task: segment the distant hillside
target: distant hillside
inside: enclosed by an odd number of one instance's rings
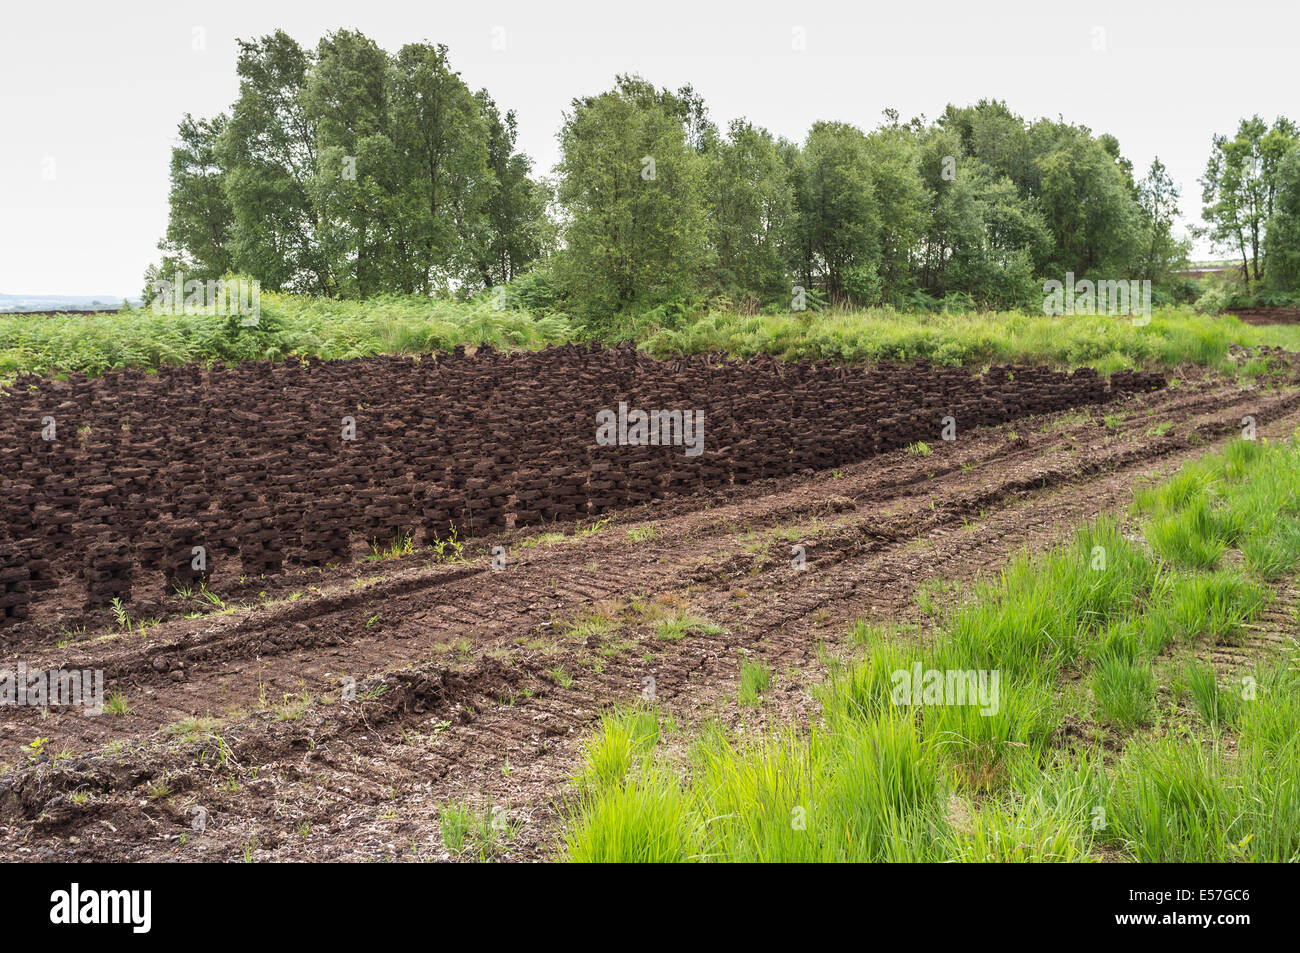
[[[0,293],[0,313],[39,311],[79,311],[121,307],[124,299],[118,296],[107,295],[85,296],[55,295],[20,295]],[[131,299],[133,305],[141,305],[140,299]]]

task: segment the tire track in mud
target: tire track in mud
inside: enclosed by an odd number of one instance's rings
[[[748,716],[759,721],[776,711],[799,719],[811,705],[797,673],[855,617],[918,618],[914,589],[929,578],[966,580],[994,571],[1012,551],[1043,546],[1077,523],[1128,503],[1133,485],[1157,464],[1165,470],[1207,451],[1251,412],[1265,434],[1286,433],[1300,422],[1300,398],[1200,382],[1091,411],[1072,411],[975,432],[925,458],[897,452],[830,474],[776,481],[732,494],[627,511],[602,532],[512,551],[508,571],[495,574],[480,555],[468,566],[402,569],[421,555],[393,562],[396,572],[360,589],[320,577],[322,595],[234,616],[163,623],[140,645],[123,638],[23,656],[42,664],[105,668],[133,699],[133,712],[119,719],[85,719],[52,710],[48,721],[27,710],[4,710],[0,741],[7,754],[36,732],[77,752],[68,760],[12,773],[0,783],[0,842],[24,856],[128,858],[235,858],[254,840],[257,857],[341,859],[443,854],[436,806],[458,796],[527,820],[512,842],[510,857],[538,857],[553,847],[556,799],[577,757],[583,731],[609,703],[634,701],[652,676],[658,703],[689,722],[731,707],[740,652],[760,657],[778,671],[771,709]],[[726,631],[669,642],[650,635],[645,619],[622,621],[611,639],[562,637],[555,622],[634,595],[680,597],[674,608],[702,615]],[[184,716],[244,708],[207,734],[223,738],[216,750],[210,737],[178,742],[158,733]],[[809,524],[806,571],[788,567],[791,524]],[[219,821],[181,848],[188,810],[199,803]],[[326,702],[342,673],[357,679],[357,700]],[[265,703],[297,690],[311,695],[302,712]],[[654,541],[631,543],[624,530],[651,522],[659,533]],[[125,736],[134,747],[109,755],[102,747]],[[298,839],[284,833],[302,822],[316,832]],[[1099,418],[1122,410],[1124,418],[1109,428]],[[1171,422],[1166,435],[1150,434],[1151,423]],[[165,777],[168,796],[146,795]],[[82,804],[71,801],[78,789],[95,792]],[[504,544],[523,543],[531,534],[510,534]]]

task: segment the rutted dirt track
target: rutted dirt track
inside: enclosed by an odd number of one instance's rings
[[[1127,505],[1134,484],[1233,437],[1250,414],[1264,435],[1286,435],[1300,425],[1300,393],[1291,386],[1260,391],[1192,374],[1176,387],[961,432],[953,443],[930,438],[928,454],[888,449],[864,462],[671,496],[593,519],[504,532],[474,540],[460,561],[440,562],[429,552],[329,569],[289,567],[273,579],[214,591],[229,602],[257,603],[256,607],[186,619],[178,609],[141,636],[99,617],[57,649],[48,628],[29,623],[7,638],[0,668],[103,669],[109,687],[128,699],[130,712],[89,717],[64,709],[0,708],[0,757],[13,767],[0,780],[0,851],[11,859],[441,859],[449,856],[436,823],[439,805],[462,798],[510,823],[506,859],[538,859],[553,855],[560,802],[587,729],[605,705],[634,702],[648,690],[680,722],[739,721],[734,682],[742,654],[760,657],[777,672],[769,705],[747,719],[803,717],[820,647],[835,648],[852,618],[903,619],[917,617],[916,588],[931,579],[962,581],[989,574],[1020,547],[1040,548],[1080,521]],[[656,622],[685,615],[710,622],[675,640],[658,637]],[[507,548],[505,569],[492,569],[493,546]],[[807,568],[792,568],[793,546],[803,547]],[[49,738],[39,757],[24,752],[39,737]]]

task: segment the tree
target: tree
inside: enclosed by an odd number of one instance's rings
[[[488,132],[481,105],[458,75],[449,66],[445,45],[407,44],[396,57],[392,105],[394,138],[401,160],[401,179],[406,185],[397,225],[400,246],[406,251],[410,266],[404,282],[410,290],[427,294],[475,273],[474,249],[486,241],[480,229],[494,179],[488,164]]]
[[[224,113],[211,120],[197,119],[186,113],[178,129],[179,144],[173,148],[170,167],[169,218],[164,239],[157,246],[164,254],[161,265],[147,273],[146,299],[153,298],[153,281],[161,279],[171,280],[177,270],[184,272],[187,279],[206,281],[219,278],[233,269],[231,242],[233,213],[224,188],[224,175],[215,153],[215,144],[228,121]]]
[[[1300,148],[1292,148],[1279,164],[1275,174],[1275,193],[1272,213],[1268,221],[1265,243],[1265,272],[1268,286],[1275,291],[1295,293],[1300,290]]]
[[[975,105],[963,107],[948,105],[937,123],[939,128],[958,137],[961,154],[980,159],[990,171],[993,178],[1008,177],[1022,194],[1037,195],[1041,174],[1034,161],[1043,150],[1034,140],[1023,119],[1011,111],[1003,101],[981,100]],[[957,152],[945,153],[956,156]]]
[[[1177,218],[1180,192],[1159,157],[1155,157],[1146,176],[1137,186],[1137,199],[1142,218],[1145,237],[1139,262],[1139,278],[1159,282],[1167,280],[1178,265],[1185,263],[1190,246],[1189,241],[1176,239],[1173,234],[1173,226]]]
[[[1031,127],[1031,138],[1038,153],[1033,162],[1039,178],[1035,197],[1055,241],[1048,260],[1038,264],[1055,273],[1097,274],[1106,277],[1123,276],[1132,267],[1140,242],[1140,218],[1130,168],[1119,154],[1118,143],[1111,137],[1094,138],[1087,128],[1042,120]]]
[[[570,296],[575,313],[591,322],[602,322],[636,302],[651,307],[697,291],[710,259],[705,201],[705,159],[688,144],[684,117],[689,111],[673,92],[656,89],[637,77],[619,76],[614,90],[573,101],[560,133],[558,201],[564,215],[564,251],[557,270],[561,289]]]
[[[531,162],[516,150],[516,122],[512,112],[502,117],[486,90],[474,95],[448,64],[446,47],[411,43],[393,57],[359,32],[340,30],[325,36],[310,55],[282,32],[239,45],[240,94],[229,119],[183,121],[173,162],[172,210],[162,267],[185,264],[207,276],[233,269],[256,278],[269,289],[363,298],[388,292],[466,294],[511,280],[550,245],[554,234],[546,215],[550,189],[530,179]]]
[[[598,325],[625,311],[689,302],[719,291],[750,308],[786,298],[795,283],[820,288],[834,301],[864,303],[956,296],[998,307],[1027,303],[1035,274],[1166,277],[1186,252],[1186,243],[1172,237],[1179,193],[1159,160],[1139,183],[1115,138],[1058,120],[1027,122],[998,100],[947,108],[937,122],[901,121],[893,109],[870,135],[847,123],[815,122],[801,147],[740,119],[720,135],[700,94],[690,84],[672,91],[623,75],[608,92],[574,100],[559,135],[562,154],[554,183],[534,180],[530,159],[518,151],[516,116],[500,109],[486,90],[472,91],[451,67],[446,46],[414,42],[391,55],[359,32],[338,29],[307,52],[282,32],[239,44],[239,96],[229,113],[207,120],[185,116],[172,157],[170,218],[151,277],[180,268],[203,280],[238,271],[274,290],[363,298],[391,292],[467,296],[511,282],[522,298],[547,308],[560,301],[579,318]],[[1259,119],[1244,122],[1236,140],[1217,139],[1206,182],[1218,235],[1260,266],[1262,236],[1275,229],[1267,251],[1280,281],[1289,281],[1295,171],[1285,160],[1298,135],[1286,119],[1267,129]],[[542,258],[547,265],[522,286],[519,279]]]
[[[708,110],[703,98],[692,85],[688,84],[679,88],[676,93],[662,98],[663,103],[674,111],[682,123],[688,148],[698,153],[704,153],[717,136],[717,129],[708,117]]]
[[[855,126],[836,122],[816,122],[811,129],[794,172],[793,185],[796,214],[795,233],[799,272],[806,286],[819,281],[832,299],[874,303],[880,296],[881,221],[865,135]]]
[[[515,114],[508,111],[503,118],[486,90],[475,94],[479,102],[487,134],[487,162],[492,180],[483,212],[483,227],[475,232],[471,248],[476,277],[484,287],[503,285],[519,275],[548,249],[553,240],[546,213],[549,196],[548,190],[530,177],[532,166],[530,158],[516,151],[517,125]]]
[[[888,124],[866,137],[866,147],[876,205],[879,211],[882,294],[887,298],[895,298],[911,290],[914,285],[913,255],[920,252],[921,241],[929,222],[929,200],[919,167],[920,156],[918,139],[913,129],[897,124],[897,114],[890,111]]]
[[[960,155],[960,145],[947,130],[936,130],[922,148],[922,168],[926,187],[933,193],[932,214],[923,245],[924,287],[936,296],[967,295],[977,305],[1000,308],[1025,306],[1034,294],[1034,262],[1047,258],[1053,241],[1050,229],[1032,200],[1022,194],[1011,179],[975,157]]]
[[[783,152],[790,144],[776,142],[769,132],[739,118],[731,123],[726,139],[717,139],[708,150],[707,198],[711,241],[716,254],[715,285],[737,297],[751,295],[763,301],[790,294],[791,283],[787,260],[793,212],[793,192]]]
[[[1241,257],[1247,292],[1252,279],[1258,283],[1261,277],[1261,253],[1266,226],[1273,212],[1277,189],[1278,170],[1286,156],[1297,144],[1297,128],[1288,120],[1280,117],[1271,128],[1257,115],[1241,121],[1234,138],[1215,134],[1206,171],[1200,181],[1203,187],[1203,217],[1207,224],[1205,232],[1218,248],[1235,250]]]
[[[216,158],[225,171],[224,186],[233,216],[231,244],[234,267],[259,279],[266,288],[332,294],[337,286],[317,241],[318,218],[309,193],[316,170],[316,130],[303,101],[303,89],[313,58],[281,30],[256,42],[239,41],[238,73],[241,93],[216,144]]]
[[[401,278],[391,267],[397,253],[388,224],[396,212],[395,195],[401,188],[395,147],[389,134],[390,59],[374,42],[358,33],[340,30],[323,38],[318,45],[314,65],[307,77],[303,94],[305,116],[315,130],[317,163],[309,185],[309,195],[317,217],[316,244],[336,282],[336,293],[350,297],[365,297],[380,293]]]

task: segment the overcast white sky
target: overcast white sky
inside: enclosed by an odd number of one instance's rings
[[[236,97],[235,41],[283,28],[306,47],[337,27],[360,29],[390,51],[409,41],[443,42],[471,88],[487,87],[500,106],[518,111],[521,144],[544,172],[557,160],[555,135],[571,98],[607,89],[618,72],[637,72],[658,85],[695,84],[719,125],[742,114],[783,136],[801,140],[814,119],[837,119],[872,128],[891,105],[905,118],[938,115],[945,105],[999,97],[1024,116],[1056,115],[1115,135],[1140,174],[1158,153],[1183,191],[1183,211],[1194,221],[1200,210],[1199,184],[1214,132],[1231,132],[1244,114],[1300,116],[1296,69],[1300,8],[1294,0],[1046,3],[1040,2],[708,2],[701,0],[401,3],[353,0],[93,3],[8,0],[0,11],[0,293],[137,295],[166,224],[169,149],[182,114],[210,115],[227,108]],[[802,30],[806,49],[795,50],[796,29]]]

